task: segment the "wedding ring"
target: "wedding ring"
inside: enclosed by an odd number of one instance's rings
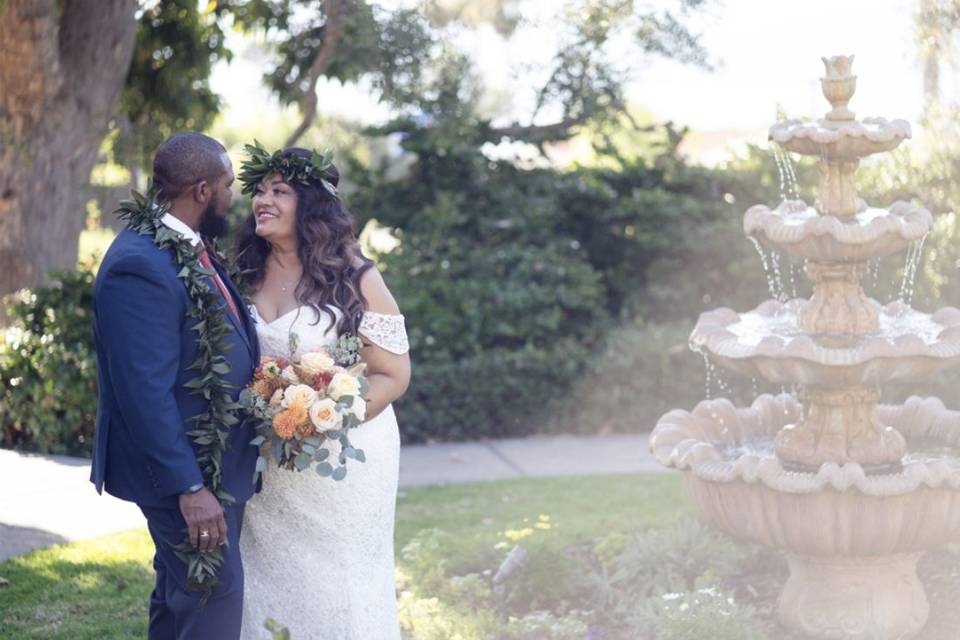
[[[210,535],[209,531],[205,530],[201,530],[199,534],[200,537],[203,538],[209,537]]]

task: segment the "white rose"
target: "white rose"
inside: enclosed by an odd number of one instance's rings
[[[309,373],[314,375],[331,371],[335,365],[335,360],[325,352],[319,351],[304,354],[300,361],[300,366]]]
[[[309,386],[301,384],[296,384],[285,388],[282,406],[287,407],[294,405],[308,406],[317,399],[317,392]]]
[[[339,427],[342,419],[336,409],[336,404],[332,399],[326,398],[315,402],[310,406],[309,415],[312,423],[318,432],[323,433]]]
[[[289,366],[283,370],[280,377],[285,382],[292,385],[296,385],[301,382],[295,371],[294,371],[292,366]]]
[[[340,372],[333,377],[328,387],[328,393],[333,399],[337,400],[344,396],[358,396],[360,392],[360,385],[358,379],[346,372]]]

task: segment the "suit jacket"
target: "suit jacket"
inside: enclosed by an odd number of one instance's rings
[[[187,370],[198,354],[196,320],[186,315],[192,305],[173,258],[173,251],[160,251],[151,238],[125,228],[112,243],[100,267],[94,288],[94,326],[98,366],[98,408],[91,476],[96,489],[143,506],[177,508],[179,493],[203,481],[195,450],[187,434],[196,424],[186,420],[204,411],[208,402],[183,386],[197,375],[197,369]],[[228,274],[218,271],[243,317],[238,321],[223,302],[231,332],[227,337],[230,372],[224,378],[235,387],[231,393],[234,400],[250,381],[260,356],[253,322]],[[239,503],[248,499],[255,490],[253,478],[258,449],[248,443],[256,436],[252,424],[242,423],[230,428],[223,464],[224,487]],[[212,291],[219,291],[211,278]]]

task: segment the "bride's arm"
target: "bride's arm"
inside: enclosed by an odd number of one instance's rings
[[[376,336],[365,335],[361,326],[360,335],[364,345],[360,353],[363,360],[366,364],[369,387],[367,402],[366,420],[373,418],[384,410],[389,404],[403,395],[409,384],[411,372],[409,353],[404,349],[402,353],[396,353],[376,344]],[[387,317],[386,321],[399,322],[402,330],[402,318],[397,304],[378,270],[374,267],[366,271],[361,277],[360,288],[368,304],[368,311],[373,315],[380,314]]]

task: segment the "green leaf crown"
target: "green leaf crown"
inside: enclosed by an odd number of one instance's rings
[[[337,189],[332,181],[335,175],[331,170],[333,166],[333,153],[328,150],[321,152],[313,150],[309,159],[294,155],[284,156],[281,149],[270,153],[255,139],[253,145],[244,145],[249,158],[242,163],[238,179],[243,184],[242,194],[251,196],[255,194],[257,186],[269,175],[279,174],[287,184],[296,181],[307,185],[311,180],[319,182],[333,197],[338,197]]]

